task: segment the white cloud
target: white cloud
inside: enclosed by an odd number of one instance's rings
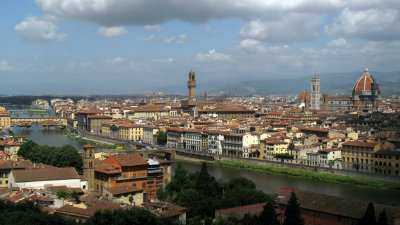
[[[57,19],[53,16],[46,15],[48,16],[35,17],[37,16],[26,16],[25,20],[15,26],[14,29],[17,33],[21,35],[25,41],[36,42],[45,42],[64,41],[68,35],[64,33],[57,33],[58,26],[54,23]]]
[[[182,44],[186,42],[187,36],[186,34],[180,34],[178,40],[174,43],[181,44]]]
[[[124,27],[120,27],[120,26],[118,27],[102,27],[98,29],[97,33],[102,36],[105,37],[115,37],[127,34],[128,32]]]
[[[265,47],[260,43],[260,41],[252,39],[245,39],[241,41],[240,41],[238,45],[235,48],[235,49],[247,51],[252,51],[261,52],[265,51]]]
[[[169,44],[175,41],[176,38],[173,36],[171,37],[170,37],[164,40],[165,43]]]
[[[0,71],[7,72],[9,72],[14,70],[16,69],[7,62],[9,61],[4,60],[0,60]]]
[[[117,64],[121,63],[125,61],[126,60],[120,57],[115,57],[117,58],[109,59],[104,60],[104,63],[107,64]]]
[[[153,34],[147,37],[138,37],[137,40],[142,41],[150,41],[155,39],[155,35]]]
[[[211,49],[213,50],[209,50],[208,53],[201,53],[197,54],[196,59],[197,60],[201,62],[212,61],[217,61],[226,62],[231,61],[231,56],[226,54],[218,53],[217,53],[215,49]]]
[[[162,28],[158,25],[146,25],[142,28],[146,31],[160,31],[161,29]]]
[[[318,36],[317,31],[321,24],[320,16],[317,16],[312,14],[308,14],[290,13],[281,18],[278,17],[277,20],[267,19],[256,19],[249,22],[241,29],[240,34],[243,38],[255,39],[265,41],[278,43],[285,42],[297,42],[309,40],[313,39]]]
[[[350,45],[344,38],[340,38],[335,40],[334,40],[328,43],[327,45],[328,47],[339,48],[349,47]]]
[[[169,64],[174,62],[176,60],[172,58],[167,58],[165,59],[152,59],[151,62],[162,64]]]
[[[180,34],[178,38],[177,38],[174,36],[168,38],[163,41],[168,44],[174,43],[177,44],[183,44],[185,43],[187,39],[187,35],[185,34],[181,34],[181,36]]]
[[[325,30],[327,34],[334,36],[357,37],[370,40],[396,40],[400,39],[400,16],[399,9],[391,8],[383,9],[377,9],[371,8],[363,10],[353,10],[349,8],[346,8],[341,11],[340,15],[336,18],[333,24],[325,26]]]

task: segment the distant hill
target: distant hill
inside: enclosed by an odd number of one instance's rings
[[[233,92],[237,96],[262,95],[296,94],[303,92],[306,88],[310,89],[310,82],[311,76],[307,77],[288,79],[264,80],[255,80],[233,83],[217,88],[211,92],[212,94],[219,95],[225,95]],[[352,89],[354,84],[363,74],[359,72],[351,72],[349,73],[328,73],[317,75],[321,80],[321,93],[326,93],[333,96],[338,95],[351,95]],[[394,72],[370,72],[378,82],[383,96],[389,96],[395,94],[400,96],[400,71]]]

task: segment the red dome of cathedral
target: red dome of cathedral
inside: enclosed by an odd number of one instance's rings
[[[374,79],[370,76],[370,74],[368,70],[368,68],[366,68],[362,77],[358,79],[358,80],[355,84],[353,88],[353,92],[362,93],[360,92],[367,91],[372,91],[372,84],[374,83]]]
[[[307,97],[307,100],[311,100],[311,97],[308,92],[308,88],[307,90],[301,93],[298,98],[299,101],[304,102]]]

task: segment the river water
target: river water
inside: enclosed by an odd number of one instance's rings
[[[243,170],[238,168],[231,168],[219,167],[211,164],[208,168],[210,175],[214,176],[218,180],[227,181],[230,179],[237,177],[244,177],[253,181],[259,189],[269,193],[273,193],[282,188],[293,188],[301,190],[347,198],[355,200],[370,201],[378,203],[393,204],[400,205],[400,191],[388,190],[379,190],[368,188],[362,188],[344,184],[339,184],[313,181],[299,178],[278,175],[266,174],[250,171]],[[25,131],[23,128],[16,127],[12,129],[15,134],[27,136],[27,138],[36,142],[42,145],[59,146],[67,144],[71,145],[78,149],[82,149],[82,144],[65,136],[62,130],[58,130],[53,128],[47,131],[41,127],[32,127]],[[184,167],[190,172],[194,172],[200,169],[200,163],[185,162],[181,162]],[[176,165],[174,162],[173,169],[174,169]]]

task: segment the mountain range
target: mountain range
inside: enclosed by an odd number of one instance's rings
[[[266,95],[276,95],[299,94],[307,89],[306,88],[310,89],[310,80],[312,76],[304,77],[288,79],[253,80],[231,83],[215,89],[211,92],[211,94],[220,96],[233,94],[237,96]],[[321,94],[326,93],[332,96],[350,96],[351,94],[354,83],[363,75],[358,72],[349,72],[347,73],[326,73],[317,75],[321,83]],[[400,71],[390,72],[371,72],[369,73],[376,79],[380,86],[382,96],[400,95]]]

